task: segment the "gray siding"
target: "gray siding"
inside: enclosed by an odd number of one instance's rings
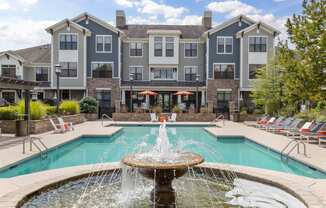
[[[88,24],[85,23],[85,20],[82,21],[77,23],[84,27],[89,29],[92,33],[90,37],[87,37],[87,72],[88,76],[91,76],[91,62],[113,62],[113,77],[118,77],[119,75],[119,71],[118,73],[119,68],[118,63],[119,50],[118,45],[119,39],[118,34],[102,26],[91,20],[90,19]],[[111,35],[112,37],[112,53],[96,53],[96,35]]]
[[[122,80],[126,81],[129,80],[129,66],[143,66],[143,80],[149,80],[149,55],[148,50],[149,46],[148,43],[143,43],[143,56],[141,57],[130,57],[129,54],[129,43],[127,42],[123,42],[122,45],[122,54],[123,58],[122,73]]]
[[[178,76],[178,80],[183,81],[185,80],[185,76],[184,69],[185,66],[197,66],[198,68],[198,73],[200,76],[199,80],[206,80],[205,73],[205,43],[198,43],[198,46],[197,57],[185,57],[184,45],[186,45],[184,43],[180,43],[179,48],[179,61]]]
[[[53,33],[53,45],[52,43],[53,51],[53,63],[52,67],[53,87],[56,87],[56,83],[55,66],[59,61],[59,34],[62,33],[77,33],[78,35],[78,42],[77,47],[78,53],[77,74],[77,78],[60,78],[60,88],[68,89],[71,88],[84,88],[86,87],[86,83],[84,81],[85,74],[84,71],[84,60],[85,62],[84,53],[85,47],[86,47],[84,43],[84,34],[80,31],[74,28],[75,27],[70,27],[70,31],[67,30],[67,27],[65,27]]]
[[[243,38],[243,68],[241,77],[242,81],[242,88],[251,88],[251,82],[249,79],[249,65],[248,61],[249,49],[249,36],[267,36],[268,41],[267,42],[267,60],[268,62],[268,58],[271,57],[273,51],[274,45],[274,36],[261,29],[259,34],[257,34],[256,29],[253,30],[245,34]]]
[[[235,63],[235,78],[239,79],[240,73],[240,40],[236,38],[236,33],[241,30],[249,26],[249,25],[243,22],[241,26],[238,25],[238,22],[235,23],[225,28],[210,35],[209,36],[209,61],[208,74],[209,78],[213,78],[213,64],[216,63]],[[217,54],[217,36],[233,36],[233,54]]]

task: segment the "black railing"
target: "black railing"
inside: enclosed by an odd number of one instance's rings
[[[234,79],[234,72],[215,72],[214,75],[215,79]]]
[[[143,81],[136,80],[132,81],[132,83],[133,86],[167,86],[186,87],[193,87],[200,86],[198,87],[205,86],[206,82],[204,81],[197,81],[199,82],[193,81],[175,81],[163,80],[157,81],[159,80],[151,81]],[[129,86],[131,85],[131,81],[121,81],[121,85],[125,86]]]
[[[37,83],[39,83],[39,85],[37,86],[42,87],[50,87],[51,85],[52,84],[48,81],[41,81]]]
[[[92,75],[94,79],[95,78],[112,78],[112,71],[110,70],[94,70]]]

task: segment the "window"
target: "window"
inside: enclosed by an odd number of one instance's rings
[[[267,44],[267,38],[265,37],[249,37],[249,52],[266,52]]]
[[[220,112],[228,112],[229,110],[229,103],[232,99],[232,91],[218,91],[217,94],[217,111]]]
[[[95,78],[112,78],[112,67],[113,69],[112,63],[92,63],[91,67],[92,69],[92,77]]]
[[[16,75],[16,65],[1,65],[1,76],[5,77],[14,78],[16,79],[17,78]]]
[[[249,79],[256,79],[256,74],[257,70],[265,66],[265,64],[249,64]]]
[[[8,102],[11,103],[15,103],[15,101],[16,93],[13,91],[2,91],[2,98]]]
[[[133,78],[135,80],[142,80],[142,75],[143,67],[141,66],[132,66],[130,67],[129,68],[129,73],[132,73],[134,75]]]
[[[174,37],[166,37],[166,57],[173,57],[174,55]]]
[[[234,79],[234,75],[235,65],[233,64],[214,64],[214,78],[217,79]]]
[[[217,53],[220,54],[231,54],[233,51],[233,37],[217,37]]]
[[[138,57],[136,56],[140,57],[142,56],[142,52],[143,44],[141,43],[131,43],[129,45],[130,49],[129,47],[130,52],[129,52],[131,57],[135,57],[133,56]]]
[[[164,80],[171,80],[175,79],[176,69],[177,68],[152,68],[152,71],[153,79]]]
[[[197,47],[198,47],[197,43],[185,43],[185,57],[197,57]]]
[[[60,50],[77,50],[77,34],[60,34]]]
[[[40,82],[44,81],[48,81],[48,68],[46,67],[37,67],[36,69],[35,67],[36,73],[36,81],[40,81]]]
[[[194,81],[196,80],[196,76],[198,71],[198,67],[196,66],[188,66],[184,68],[185,70],[185,80],[188,81]]]
[[[112,52],[112,36],[110,35],[96,35],[96,52],[101,53],[108,53]]]
[[[154,37],[154,56],[162,56],[162,45],[163,47],[162,42],[162,37]]]
[[[60,77],[71,78],[76,78],[77,76],[77,62],[64,62],[60,63],[60,64],[62,68],[61,67],[61,72]]]

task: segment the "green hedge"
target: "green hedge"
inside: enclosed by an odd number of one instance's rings
[[[17,112],[17,108],[14,106],[9,106],[5,107],[0,107],[0,120],[15,120],[16,118]]]
[[[52,115],[56,114],[56,106],[53,106],[45,105],[46,110],[46,114],[48,115]]]
[[[65,100],[67,101],[62,101],[59,107],[60,112],[64,114],[72,115],[80,113],[80,107],[78,102],[77,101],[69,100]]]
[[[98,106],[96,99],[92,97],[87,97],[83,98],[80,102],[80,109],[82,113],[96,113],[97,111],[97,104]]]
[[[31,101],[30,104],[30,119],[33,120],[39,120],[43,118],[46,114],[47,113],[46,109],[46,105],[39,101]],[[19,102],[17,106],[17,112],[20,114],[25,114],[25,101],[23,100]]]

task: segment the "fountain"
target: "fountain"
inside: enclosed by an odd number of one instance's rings
[[[197,154],[189,152],[175,152],[171,150],[169,141],[166,129],[166,125],[165,120],[159,129],[159,134],[157,138],[156,143],[152,151],[146,153],[142,153],[130,154],[126,156],[122,159],[122,163],[130,167],[137,168],[139,172],[145,177],[154,180],[154,186],[151,192],[150,198],[154,206],[158,208],[161,207],[175,207],[176,201],[176,193],[172,185],[172,181],[176,178],[183,176],[188,170],[190,168],[196,165],[203,163],[204,161],[203,157]]]

